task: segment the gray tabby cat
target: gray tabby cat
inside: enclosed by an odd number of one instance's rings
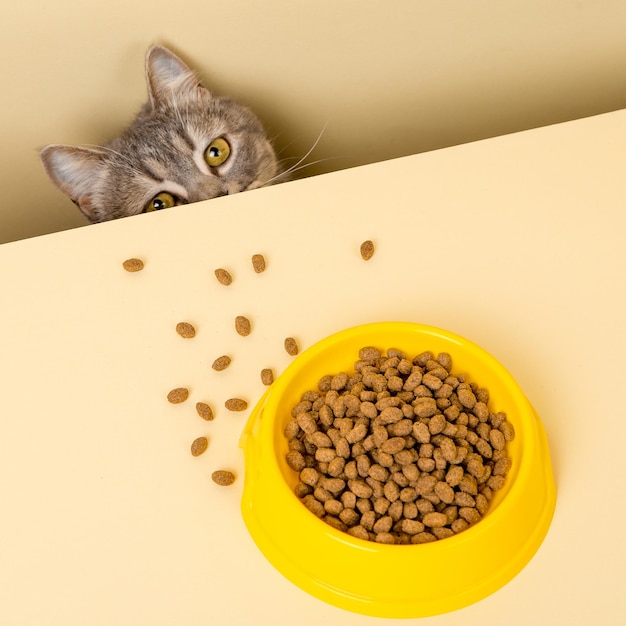
[[[229,99],[215,96],[199,84],[196,75],[172,52],[160,46],[152,46],[146,54],[146,76],[149,98],[129,128],[105,146],[92,149],[60,145],[49,145],[41,151],[41,158],[48,174],[54,183],[75,202],[90,221],[96,223],[257,188],[275,182],[280,175],[275,153],[257,117],[247,108]]]

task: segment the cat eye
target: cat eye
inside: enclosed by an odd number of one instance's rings
[[[212,141],[204,154],[205,162],[211,167],[217,167],[223,164],[230,156],[230,145],[222,136]]]
[[[176,198],[173,195],[166,192],[161,192],[156,196],[149,201],[144,208],[144,212],[150,212],[170,208],[176,206],[177,202]]]

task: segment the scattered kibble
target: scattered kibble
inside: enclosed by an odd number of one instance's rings
[[[360,252],[362,259],[367,261],[371,259],[374,253],[374,243],[370,240],[366,240],[361,244],[360,248]]]
[[[228,355],[224,355],[217,358],[212,364],[212,368],[217,371],[221,371],[225,369],[231,364],[231,359]]]
[[[512,466],[504,444],[514,438],[514,429],[503,412],[493,413],[488,407],[489,391],[452,372],[452,361],[449,354],[424,352],[410,360],[400,350],[390,349],[385,353],[370,346],[361,349],[353,372],[324,376],[318,382],[317,389],[306,391],[293,409],[283,431],[288,441],[287,465],[300,476],[294,491],[308,509],[330,525],[355,537],[381,543],[418,544],[444,539],[458,533],[479,522],[487,512],[494,493],[505,485],[505,478]]]
[[[268,386],[272,384],[274,380],[274,377],[273,370],[269,368],[266,368],[261,370],[261,380],[264,385]]]
[[[202,436],[197,438],[192,442],[191,447],[191,454],[196,457],[201,455],[207,450],[208,446],[208,441],[207,437]]]
[[[235,480],[235,476],[233,472],[226,470],[218,470],[213,472],[211,477],[213,481],[218,485],[223,486],[228,486],[233,484]]]
[[[210,405],[206,403],[202,402],[196,402],[196,410],[199,416],[206,421],[212,421],[214,418],[214,414],[212,409]]]
[[[248,405],[247,401],[240,398],[231,398],[225,401],[225,407],[230,411],[243,411],[247,409]]]
[[[286,351],[289,355],[294,356],[298,354],[299,350],[298,345],[296,341],[293,337],[287,337],[284,341],[284,347]]]
[[[189,396],[189,389],[182,387],[173,389],[168,393],[167,398],[170,403],[177,404],[186,401]]]
[[[176,326],[176,331],[181,337],[186,338],[192,338],[196,336],[196,331],[194,327],[191,323],[185,322],[179,322]]]
[[[231,273],[226,270],[222,268],[217,268],[214,273],[219,283],[227,286],[231,284],[233,279]]]
[[[126,271],[131,272],[135,272],[140,271],[144,268],[144,264],[142,260],[137,258],[129,258],[122,263],[123,267]]]
[[[261,254],[254,254],[252,257],[252,262],[253,268],[256,273],[262,273],[266,268],[266,264],[264,256]]]
[[[246,336],[250,334],[251,330],[251,325],[250,321],[247,317],[243,316],[237,316],[235,320],[235,328],[237,333],[242,336]]]

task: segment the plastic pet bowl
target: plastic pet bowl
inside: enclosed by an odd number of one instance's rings
[[[502,587],[523,569],[541,545],[550,525],[555,506],[556,493],[546,437],[539,418],[511,375],[491,356],[475,344],[453,333],[420,324],[389,322],[359,326],[334,334],[301,353],[271,385],[252,413],[240,441],[245,454],[245,473],[242,503],[242,516],[254,542],[274,567],[299,588],[330,604],[360,614],[391,618],[414,618],[446,613],[477,602]],[[411,358],[424,351],[447,352],[452,356],[453,373],[466,375],[466,379],[488,389],[490,394],[489,407],[492,412],[504,411],[516,430],[515,440],[508,443],[508,454],[513,463],[504,487],[495,493],[487,513],[479,522],[455,536],[420,545],[389,545],[358,539],[332,527],[313,515],[292,492],[298,475],[286,465],[287,441],[282,431],[302,393],[315,388],[321,376],[352,371],[361,347],[400,348]]]

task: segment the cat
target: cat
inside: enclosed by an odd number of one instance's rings
[[[49,145],[42,149],[40,155],[45,169],[52,182],[74,202],[91,223],[97,223],[258,188],[278,181],[286,172],[281,173],[275,152],[259,120],[251,110],[231,99],[216,96],[200,84],[195,73],[177,56],[165,47],[153,45],[147,50],[145,65],[148,99],[130,126],[119,136],[102,147],[90,148],[62,145]]]

